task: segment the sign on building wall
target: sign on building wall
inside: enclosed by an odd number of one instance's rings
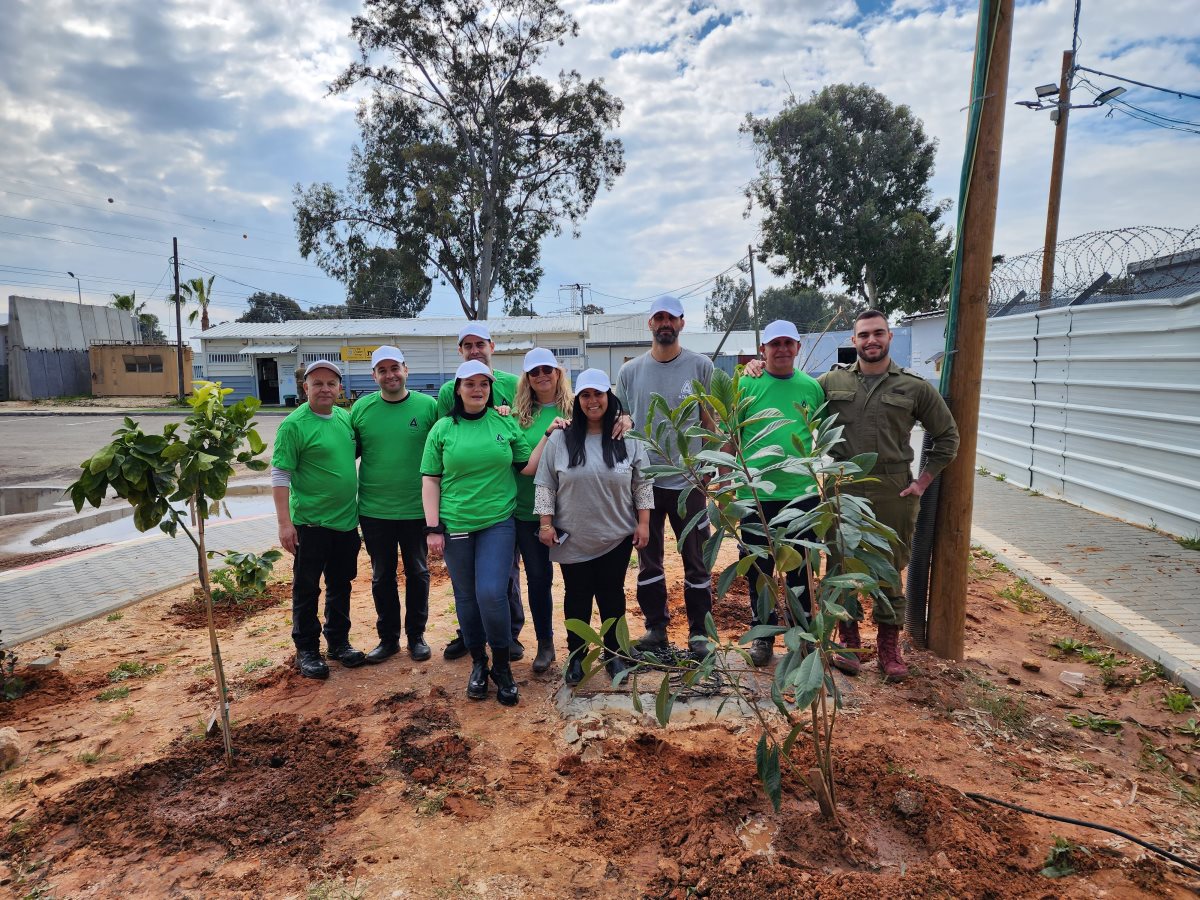
[[[373,345],[369,346],[344,346],[340,348],[340,357],[342,361],[370,361],[372,354],[380,345]]]

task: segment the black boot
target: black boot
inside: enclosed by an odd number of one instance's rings
[[[296,654],[297,666],[302,676],[307,678],[326,679],[329,675],[329,669],[318,650],[298,650]]]
[[[497,698],[500,703],[507,706],[517,705],[519,699],[517,686],[514,679],[509,661],[509,650],[507,647],[502,649],[493,648],[493,665],[490,678],[497,684]]]
[[[553,642],[552,640],[543,641],[539,639],[537,653],[533,661],[531,669],[534,673],[539,674],[546,672],[556,659],[556,654]]]
[[[606,670],[611,679],[616,679],[620,673],[624,672],[630,668],[626,660],[616,655],[611,655],[605,664]]]
[[[583,655],[582,650],[569,653],[568,662],[564,674],[564,680],[567,685],[572,686],[578,685],[584,679],[584,673],[582,665]]]
[[[486,698],[488,691],[488,685],[489,669],[486,648],[481,647],[477,648],[471,648],[470,652],[473,660],[473,664],[467,686],[467,695],[470,699],[481,700]]]

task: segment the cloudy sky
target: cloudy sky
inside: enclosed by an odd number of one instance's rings
[[[0,295],[39,296],[105,304],[113,291],[134,291],[165,319],[171,236],[178,236],[184,277],[217,272],[214,322],[237,317],[254,289],[278,291],[310,304],[343,302],[342,287],[298,256],[292,222],[292,185],[324,181],[343,186],[348,155],[357,138],[353,96],[328,97],[325,88],[355,54],[348,32],[356,0],[162,0],[7,0],[0,46]],[[756,219],[745,215],[743,188],[755,172],[752,149],[737,129],[746,114],[773,115],[791,92],[803,97],[831,82],[865,82],[913,109],[939,143],[934,196],[955,198],[960,171],[977,5],[935,0],[592,0],[562,0],[580,24],[580,37],[549,59],[550,72],[569,66],[599,78],[626,104],[618,134],[625,143],[626,174],[594,204],[578,240],[560,237],[543,245],[544,279],[533,306],[543,315],[567,306],[563,282],[591,283],[593,301],[614,312],[642,308],[642,298],[700,283],[736,262],[756,238]],[[1101,109],[1072,114],[1060,237],[1130,225],[1200,225],[1200,134],[1156,127]],[[1193,0],[1083,0],[1079,63],[1092,68],[1200,95],[1200,23]],[[1008,106],[995,252],[1014,255],[1041,245],[1053,133],[1047,114]],[[1034,85],[1058,81],[1062,50],[1070,46],[1073,4],[1067,0],[1017,3],[1008,100],[1031,98]],[[1125,99],[1189,122],[1200,121],[1200,103],[1133,87]],[[460,314],[453,292],[437,286],[428,315]],[[698,317],[704,303],[698,295],[687,307]],[[1118,83],[1089,75],[1102,90]]]

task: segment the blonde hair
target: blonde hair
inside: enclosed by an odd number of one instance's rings
[[[518,421],[522,428],[528,428],[540,410],[541,406],[531,385],[528,372],[522,372],[519,378],[514,402]],[[561,365],[556,368],[559,374],[553,403],[563,418],[571,418],[574,396],[568,375]]]

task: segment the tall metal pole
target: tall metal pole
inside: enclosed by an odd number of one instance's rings
[[[750,273],[752,304],[751,302],[750,316],[753,324],[755,335],[755,352],[761,346],[760,335],[760,326],[757,317],[757,296],[754,265],[753,249],[752,245],[748,245],[749,275]]]
[[[185,391],[181,312],[180,282],[178,244],[178,239],[173,237],[173,247],[174,291],[175,312],[177,332],[177,371],[178,375],[177,398],[180,403],[184,401]]]
[[[928,634],[928,647],[942,658],[963,659],[966,598],[984,340],[988,307],[1012,29],[1013,0],[992,0],[987,21],[981,23],[991,37],[985,90],[973,101],[982,104],[974,160],[963,212],[961,250],[962,266],[953,362],[948,400],[962,440],[955,460],[942,472],[933,547]]]
[[[1063,51],[1063,57],[1059,91],[1056,127],[1048,202],[1039,304],[1039,308],[1049,308],[1052,304],[1055,258],[1063,179],[1070,107],[1070,84],[1073,67],[1073,51]]]

